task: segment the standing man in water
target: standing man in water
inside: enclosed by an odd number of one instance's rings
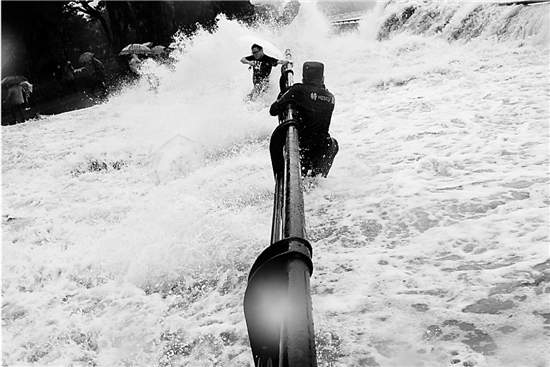
[[[276,116],[283,112],[286,104],[293,101],[297,110],[300,156],[302,175],[320,176],[327,177],[335,157],[339,150],[338,142],[330,136],[329,129],[335,104],[335,99],[333,94],[327,90],[324,84],[324,63],[309,61],[303,64],[303,83],[297,83],[293,85],[285,92],[271,105],[270,114]]]
[[[285,65],[290,61],[285,59],[279,60],[263,53],[263,47],[257,44],[253,44],[251,48],[252,54],[241,59],[241,63],[249,65],[253,70],[253,90],[248,94],[247,99],[249,100],[253,100],[257,98],[267,91],[269,87],[269,78],[272,68],[280,64]]]

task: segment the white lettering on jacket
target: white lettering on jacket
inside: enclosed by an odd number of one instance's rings
[[[315,100],[319,99],[321,101],[330,103],[334,104],[334,102],[333,98],[329,96],[319,95],[317,93],[313,92],[312,94],[311,92],[310,98],[315,101]]]

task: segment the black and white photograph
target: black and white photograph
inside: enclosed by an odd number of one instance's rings
[[[550,0],[391,0],[369,1],[282,0],[124,1],[100,0],[52,1],[1,0],[2,182],[1,350],[3,367],[550,367]]]

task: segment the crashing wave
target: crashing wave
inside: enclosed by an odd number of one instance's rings
[[[401,2],[393,0],[379,5],[378,10],[382,15],[377,37],[379,41],[390,39],[397,34],[405,32],[412,34],[433,35],[441,36],[450,41],[463,40],[468,41],[478,37],[494,39],[498,41],[521,40],[532,38],[538,43],[549,45],[549,25],[550,3],[544,3],[527,5],[519,3],[505,4],[441,2],[436,3],[414,2]]]

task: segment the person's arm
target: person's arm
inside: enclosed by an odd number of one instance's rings
[[[283,112],[283,107],[294,98],[294,95],[290,88],[287,91],[279,95],[277,99],[271,106],[269,111],[271,116],[276,116]]]
[[[252,66],[254,66],[254,61],[251,61],[246,58],[248,57],[245,57],[241,58],[240,62],[247,65]]]
[[[271,66],[275,67],[279,65],[283,65],[287,64],[292,61],[285,59],[279,59],[268,56],[267,57],[267,59]],[[264,56],[264,60],[266,57],[266,56]]]

